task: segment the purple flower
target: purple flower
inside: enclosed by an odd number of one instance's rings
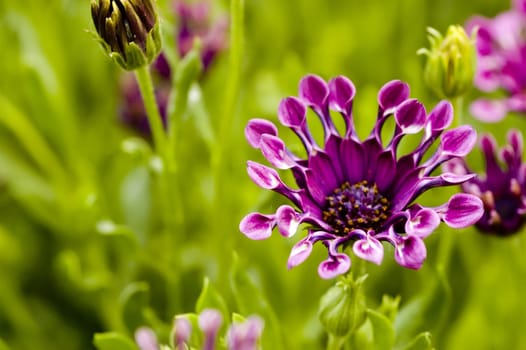
[[[230,326],[227,335],[227,345],[229,350],[254,350],[258,349],[258,342],[262,334],[264,326],[263,320],[257,316],[251,316],[241,323],[235,323]]]
[[[510,130],[507,135],[508,143],[498,151],[494,138],[489,135],[482,136],[480,144],[486,163],[485,175],[479,175],[462,184],[464,192],[478,196],[484,202],[484,213],[476,225],[482,232],[505,236],[515,233],[522,227],[526,219],[526,163],[522,162],[523,148],[522,134],[517,130]],[[461,176],[471,172],[464,161],[458,159],[445,164],[446,168]]]
[[[198,317],[198,324],[203,336],[197,338],[202,339],[202,344],[190,344],[192,332],[191,325],[185,315],[176,316],[173,330],[174,338],[174,345],[176,350],[181,350],[198,347],[203,350],[216,350],[218,334],[223,321],[220,311],[213,309],[204,309]],[[241,323],[232,323],[229,327],[225,338],[228,350],[255,350],[259,347],[257,345],[262,334],[264,323],[262,319],[257,316],[251,316]]]
[[[476,132],[468,125],[445,131],[453,119],[452,105],[443,100],[428,114],[421,102],[409,98],[409,85],[400,81],[392,81],[383,86],[378,95],[379,109],[376,123],[370,135],[363,141],[359,140],[353,121],[352,108],[355,88],[352,82],[344,76],[335,77],[327,83],[318,76],[310,75],[302,79],[299,86],[299,97],[289,97],[282,100],[277,113],[281,124],[292,129],[302,142],[308,156],[303,158],[289,150],[278,136],[277,127],[269,121],[260,119],[250,120],[245,130],[248,142],[259,150],[274,168],[291,170],[296,183],[296,188],[289,187],[282,180],[275,169],[252,161],[248,161],[248,173],[252,180],[262,188],[278,192],[292,202],[294,206],[281,205],[274,214],[251,213],[241,220],[240,229],[249,238],[258,240],[268,238],[276,225],[282,236],[289,237],[295,234],[300,224],[308,225],[307,235],[293,247],[288,262],[289,269],[301,263],[310,255],[314,243],[321,242],[328,249],[328,258],[319,265],[318,274],[323,278],[331,278],[347,272],[352,264],[344,250],[351,246],[356,256],[377,264],[381,263],[384,253],[382,242],[388,242],[395,247],[395,260],[403,267],[419,269],[427,255],[423,239],[434,231],[441,221],[454,228],[466,227],[476,222],[482,216],[482,201],[474,195],[459,194],[452,196],[447,203],[437,207],[425,207],[414,202],[419,195],[432,188],[463,183],[476,175],[458,175],[451,173],[432,174],[443,162],[466,155],[476,143]],[[308,107],[319,116],[324,132],[323,146],[318,145],[310,131],[306,116]],[[396,154],[398,146],[404,135],[422,132],[419,145],[410,153],[403,155]],[[391,140],[383,142],[381,137],[384,124],[390,116],[395,120],[394,134]],[[337,112],[342,116],[345,126],[343,136],[336,128],[333,117]],[[424,159],[426,152],[438,138],[439,144],[435,152]]]
[[[488,122],[496,122],[502,119],[509,112],[526,113],[526,4],[525,0],[514,0],[514,9],[498,14],[495,18],[488,18],[480,16],[473,16],[466,24],[467,32],[478,27],[477,43],[477,71],[474,83],[481,91],[490,92],[498,90],[504,90],[508,96],[501,99],[492,99],[482,98],[474,101],[470,107],[471,113],[479,119]]]
[[[178,17],[177,48],[181,57],[183,57],[192,49],[194,40],[199,37],[202,46],[201,57],[204,69],[206,70],[219,52],[224,50],[227,45],[228,18],[224,16],[220,17],[214,22],[211,21],[210,12],[210,5],[209,1],[203,0],[193,3],[189,3],[183,0],[176,0],[174,3],[175,12]]]
[[[137,329],[135,333],[135,340],[140,350],[159,350],[159,345],[155,333],[150,328],[144,327],[140,327],[142,328]]]

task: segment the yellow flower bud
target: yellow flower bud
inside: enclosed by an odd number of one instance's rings
[[[450,25],[445,36],[433,28],[428,28],[429,40],[431,45],[430,49],[423,48],[418,50],[418,54],[423,54],[427,56],[427,60],[424,73],[424,78],[426,83],[433,92],[440,98],[455,98],[465,95],[473,85],[476,66],[475,31],[471,32],[471,37],[469,37],[462,26],[456,25]]]

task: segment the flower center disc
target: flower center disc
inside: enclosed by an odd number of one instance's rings
[[[389,200],[379,193],[376,183],[371,186],[366,180],[351,185],[347,181],[334,190],[333,193],[326,197],[326,201],[323,212],[323,219],[327,223],[334,229],[334,233],[338,235],[344,235],[355,229],[361,229],[365,231],[378,229],[388,217],[388,213],[390,206]]]

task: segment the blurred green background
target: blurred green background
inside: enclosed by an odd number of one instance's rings
[[[285,267],[291,246],[300,238],[283,239],[277,234],[263,242],[250,241],[237,230],[240,219],[250,211],[273,212],[282,199],[256,187],[245,173],[247,159],[262,161],[262,156],[245,142],[243,130],[249,118],[262,117],[277,122],[276,110],[281,98],[296,94],[299,79],[310,72],[328,79],[340,73],[349,77],[357,87],[354,115],[361,135],[365,137],[376,119],[376,92],[387,81],[398,78],[411,84],[411,95],[424,102],[429,111],[437,101],[426,88],[422,79],[424,57],[415,55],[418,48],[427,47],[426,26],[444,32],[449,24],[462,24],[473,14],[493,16],[511,5],[503,0],[465,2],[409,0],[385,1],[319,1],[246,0],[245,4],[244,41],[240,88],[227,130],[215,143],[223,148],[221,183],[214,182],[211,161],[214,151],[190,112],[180,123],[178,193],[175,224],[167,227],[159,215],[162,203],[150,162],[148,143],[118,121],[119,83],[124,72],[109,60],[93,37],[89,2],[76,0],[22,1],[0,0],[0,243],[0,349],[93,349],[92,338],[95,332],[114,331],[130,336],[143,321],[165,334],[175,313],[193,312],[206,276],[231,310],[242,313],[265,310],[267,336],[279,337],[284,349],[315,349],[324,347],[324,335],[316,315],[320,296],[335,282],[321,280],[315,271],[325,252],[319,246],[305,263],[289,271]],[[402,314],[413,322],[411,332],[430,331],[436,349],[526,349],[525,259],[523,234],[503,240],[478,233],[472,228],[453,233],[442,227],[426,240],[429,257],[421,271],[404,270],[393,262],[392,250],[387,249],[383,266],[364,263],[369,276],[365,286],[370,307],[378,306],[383,295],[401,296],[401,308],[417,301]],[[220,127],[224,109],[224,84],[231,78],[226,50],[199,82],[213,131]],[[483,125],[469,116],[465,108],[463,122],[473,123],[480,132],[491,131],[501,143],[509,126],[525,129],[524,117],[512,115],[499,125]],[[241,306],[243,289],[236,282],[232,266],[243,271],[261,292],[258,306]],[[158,1],[167,42],[177,23],[168,0]],[[454,246],[447,267],[438,261],[441,235],[452,235]],[[213,2],[214,15],[229,12],[229,1]],[[435,193],[427,199],[439,205],[448,199],[447,192]],[[286,140],[294,140],[292,133],[279,129]],[[480,155],[475,151],[471,158],[480,162]],[[467,102],[479,93],[472,91]]]

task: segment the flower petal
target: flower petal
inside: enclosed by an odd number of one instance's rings
[[[280,102],[278,110],[278,117],[281,123],[285,126],[293,128],[297,127],[301,127],[305,122],[306,118],[306,108],[302,101],[295,97],[287,97]]]
[[[156,336],[152,329],[145,327],[141,327],[136,330],[135,335],[135,340],[140,350],[159,350],[159,345]]]
[[[471,114],[478,119],[484,122],[493,123],[499,122],[505,117],[508,112],[508,108],[505,101],[501,100],[478,99],[471,104],[469,109]]]
[[[280,186],[282,182],[277,172],[273,169],[258,163],[251,161],[247,161],[247,171],[251,179],[259,186],[265,189],[275,189]]]
[[[428,120],[431,131],[439,131],[443,130],[447,128],[451,125],[453,118],[453,108],[450,102],[446,100],[442,100],[435,106],[428,116]]]
[[[300,98],[304,100],[308,105],[312,106],[321,107],[325,106],[327,99],[329,95],[329,90],[327,85],[325,81],[320,77],[316,75],[308,75],[301,79],[299,86],[299,94]]]
[[[257,212],[255,213],[251,213],[245,216],[242,220],[239,225],[239,230],[249,238],[255,240],[261,240],[269,238],[271,236],[273,228],[275,227],[276,223],[275,215],[265,215]]]
[[[267,134],[277,136],[278,132],[276,126],[271,122],[267,120],[261,119],[251,119],[245,128],[245,136],[250,145],[255,148],[259,148],[261,136]]]
[[[422,103],[415,99],[409,99],[400,104],[396,110],[394,116],[398,126],[401,128],[404,134],[414,134],[419,132],[424,126],[426,119],[426,111]]]
[[[345,254],[341,253],[329,257],[329,258],[321,263],[318,268],[318,272],[320,276],[325,279],[331,279],[347,272],[351,265],[351,259]]]
[[[292,158],[290,154],[283,141],[279,138],[275,136],[266,134],[261,137],[259,145],[262,153],[265,158],[275,167],[279,169],[288,169],[297,164]]]
[[[440,217],[433,209],[423,208],[417,212],[413,215],[406,221],[405,228],[406,233],[411,235],[415,235],[421,238],[425,238],[435,230],[439,226],[440,222]]]
[[[378,94],[378,103],[381,108],[385,111],[392,108],[396,107],[404,101],[409,97],[410,90],[408,84],[405,83],[399,80],[394,80],[385,84],[381,89]]]
[[[348,116],[351,114],[352,105],[352,101],[355,95],[356,90],[354,85],[351,80],[344,76],[339,76],[334,78],[329,81],[329,89],[330,93],[329,98],[329,106],[333,109],[337,111],[341,112]]]
[[[353,184],[363,179],[364,164],[366,160],[364,154],[362,145],[352,139],[344,139],[341,144],[341,155],[340,153],[342,167],[343,167],[344,176],[348,179],[351,184]]]
[[[371,236],[367,236],[366,238],[357,240],[353,245],[353,251],[355,255],[363,259],[374,263],[380,265],[383,259],[384,253],[383,244],[375,238]]]
[[[380,192],[382,193],[388,189],[394,179],[394,175],[396,170],[396,161],[393,156],[391,152],[385,151],[380,154],[377,161],[375,175],[375,182],[377,185]]]
[[[477,140],[477,135],[475,130],[470,126],[468,125],[464,125],[448,131],[443,134],[441,138],[441,142],[440,146],[443,154],[458,157],[463,157],[467,155],[472,149],[475,145]]]
[[[475,223],[480,219],[484,212],[483,203],[480,198],[473,195],[460,193],[451,197],[448,203],[441,207],[438,211],[445,223],[452,228],[463,228],[471,225]]]
[[[399,243],[395,246],[395,259],[397,263],[401,266],[412,269],[419,269],[422,265],[426,257],[427,253],[426,247],[423,241],[419,237],[415,236],[404,236]]]
[[[300,214],[295,211],[292,207],[285,205],[281,205],[278,209],[276,213],[276,220],[279,231],[283,237],[291,237],[296,233],[300,223],[301,223],[301,218]]]
[[[295,244],[290,253],[287,264],[288,270],[304,262],[312,252],[312,244],[309,240],[309,237],[307,237]]]

